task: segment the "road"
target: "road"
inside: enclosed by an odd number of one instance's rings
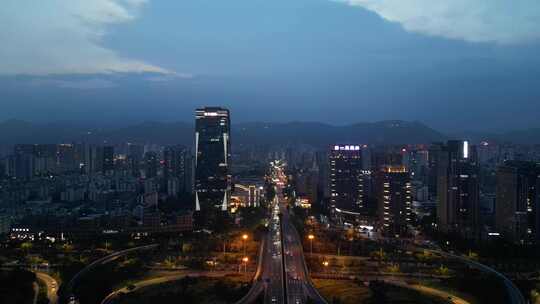
[[[511,304],[526,304],[527,302],[521,292],[514,283],[503,274],[488,266],[472,260],[468,258],[449,253],[441,250],[423,249],[421,250],[426,251],[437,254],[450,259],[454,259],[462,262],[467,265],[471,267],[494,275],[500,279],[504,284]]]
[[[96,267],[110,262],[118,258],[129,254],[134,252],[141,251],[151,250],[157,248],[159,244],[154,244],[150,245],[142,246],[123,250],[115,252],[109,255],[99,259],[95,261],[88,265],[76,274],[73,277],[68,283],[66,287],[64,295],[67,299],[69,304],[78,303],[77,299],[73,293],[73,289],[76,285],[81,277],[87,273],[91,271]]]
[[[394,280],[384,279],[383,281],[386,283],[404,288],[415,290],[420,292],[423,294],[431,295],[439,298],[446,299],[451,299],[453,304],[469,304],[471,303],[463,299],[445,291],[428,287],[423,285],[415,284],[408,284],[402,281],[398,280]]]
[[[283,193],[283,186],[287,184],[287,178],[282,168],[276,167],[274,171],[274,179],[276,182],[276,205],[278,206],[281,217],[281,226],[285,269],[286,276],[285,280],[287,295],[287,303],[298,304],[305,303],[308,299],[315,303],[327,303],[314,286],[311,280],[304,256],[302,242],[300,237],[297,231],[291,222],[286,200]]]
[[[321,296],[313,285],[306,265],[301,240],[296,230],[289,220],[289,214],[287,209],[283,203],[280,206],[282,217],[283,244],[285,255],[284,257],[286,269],[286,278],[288,303],[305,303],[308,298],[316,303],[326,303],[325,299]]]
[[[246,296],[236,303],[239,304],[248,304],[257,302],[261,294],[265,303],[285,303],[282,276],[282,262],[279,220],[278,214],[280,208],[273,208],[267,236],[264,239],[260,250],[258,267],[254,278],[254,282],[252,287]]]
[[[267,238],[268,243],[267,258],[265,261],[265,267],[262,278],[265,289],[264,294],[264,303],[285,303],[284,295],[283,274],[283,263],[281,245],[279,219],[278,213],[279,209],[275,207],[272,212],[272,219],[270,224],[269,235]]]
[[[38,304],[37,303],[39,292],[39,285],[35,282],[33,282],[32,286],[34,294],[33,295],[33,299],[32,303],[34,304]]]
[[[58,289],[58,284],[56,280],[54,278],[47,274],[42,272],[36,272],[36,275],[38,279],[45,283],[45,284],[47,288],[47,295],[50,304],[56,304],[58,301],[57,291]]]
[[[188,276],[191,277],[223,277],[229,274],[234,274],[237,272],[225,271],[199,271],[195,272],[193,271],[185,270],[175,274],[171,274],[154,278],[147,279],[133,284],[133,288],[129,288],[125,287],[119,289],[112,292],[104,298],[101,304],[107,304],[112,302],[118,295],[130,293],[145,287],[162,283],[179,280]]]
[[[289,214],[283,194],[282,188],[286,183],[286,177],[281,169],[275,168],[273,178],[276,182],[276,195],[271,207],[272,209],[268,233],[261,249],[259,264],[252,288],[246,296],[236,304],[244,304],[255,303],[260,295],[263,295],[264,303],[272,304],[276,303],[297,304],[306,303],[308,299],[315,303],[327,303],[312,284],[305,261],[301,240],[294,226],[290,223]]]

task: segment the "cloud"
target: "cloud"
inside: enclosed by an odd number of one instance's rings
[[[78,80],[65,80],[42,78],[44,79],[36,79],[32,80],[29,84],[35,86],[55,86],[60,88],[69,89],[79,89],[83,90],[102,89],[112,88],[117,86],[116,83],[109,80],[97,78],[84,79]]]
[[[428,35],[463,40],[471,42],[490,42],[502,44],[512,44],[532,41],[540,39],[540,0],[522,0],[518,1],[498,0],[335,0],[367,9],[376,13],[386,20],[401,24],[405,30]]]
[[[18,0],[2,0],[0,15],[2,22],[0,29],[0,74],[7,75],[39,75],[62,74],[97,74],[119,72],[135,72],[142,73],[146,72],[168,74],[167,70],[139,60],[124,57],[102,45],[103,38],[107,33],[107,26],[129,22],[137,18],[140,8],[145,4],[147,0],[54,0],[40,1]]]
[[[146,80],[151,81],[149,82],[161,83],[168,82],[180,79],[193,79],[195,75],[184,73],[169,73],[171,74],[163,75],[164,74],[158,75],[153,75],[146,78]]]

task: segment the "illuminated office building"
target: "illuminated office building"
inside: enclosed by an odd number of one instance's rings
[[[200,210],[202,204],[221,207],[223,211],[227,210],[230,197],[231,187],[230,164],[231,155],[230,148],[230,117],[228,109],[217,107],[205,107],[196,111],[195,150],[195,190],[196,210]]]
[[[412,210],[412,202],[411,185],[409,173],[404,166],[386,166],[377,171],[375,175],[378,209],[379,222],[384,234],[397,237],[406,235],[408,232],[408,226],[411,222]]]
[[[537,243],[540,239],[540,210],[538,206],[540,203],[540,164],[526,161],[507,161],[497,168],[497,180],[495,222],[497,230],[507,239],[516,243],[526,244]]]
[[[329,166],[330,170],[329,175],[330,201],[332,208],[336,208],[340,210],[361,211],[367,207],[366,204],[367,203],[365,177],[369,172],[363,170],[361,146],[356,145],[335,145],[330,148],[329,155]]]
[[[479,169],[476,155],[474,147],[470,146],[468,141],[448,141],[448,144],[440,146],[439,154],[437,158],[438,163],[437,186],[437,209],[438,225],[443,232],[456,232],[467,238],[477,238],[479,231]]]

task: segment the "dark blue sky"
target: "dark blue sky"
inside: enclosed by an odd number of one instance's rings
[[[7,27],[0,30],[0,63],[1,119],[15,118],[36,121],[71,120],[124,124],[147,120],[193,120],[193,108],[204,105],[222,105],[230,107],[235,121],[321,121],[336,124],[393,119],[418,120],[439,129],[452,131],[468,129],[493,130],[539,127],[540,97],[540,2],[527,0],[513,6],[501,0],[457,1],[399,0],[237,0],[227,1],[205,0],[113,0],[77,1],[53,0],[42,7],[15,0],[7,0],[6,8],[0,15]]]

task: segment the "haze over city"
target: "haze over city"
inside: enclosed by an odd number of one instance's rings
[[[540,304],[540,20],[539,0],[55,0],[41,1],[3,0],[0,10],[0,303],[12,304],[476,304]]]

